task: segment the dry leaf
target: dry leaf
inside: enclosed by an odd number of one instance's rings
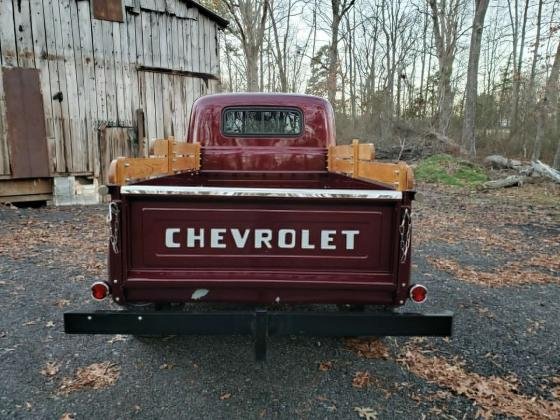
[[[109,362],[104,362],[100,363],[95,363],[83,368],[78,368],[73,378],[64,378],[61,383],[58,389],[58,394],[67,395],[72,392],[78,391],[84,389],[102,389],[114,385],[118,379],[120,374],[120,369],[116,364]]]
[[[356,372],[352,381],[352,386],[356,388],[364,388],[368,386],[371,382],[371,380],[369,372]]]
[[[25,326],[35,325],[39,322],[36,320],[30,320],[32,321],[28,321],[23,324]]]
[[[165,363],[159,366],[160,371],[161,370],[168,369],[172,369],[174,368],[174,364],[169,363]]]
[[[67,299],[59,299],[54,303],[54,307],[55,306],[59,308],[64,308],[64,307],[69,305],[70,303],[71,302]]]
[[[127,339],[127,337],[123,335],[119,334],[116,335],[111,338],[112,339],[107,340],[107,343],[112,344],[116,342],[126,341]]]
[[[319,370],[322,371],[328,371],[332,369],[333,365],[334,364],[330,361],[323,361],[325,362],[320,362],[319,366]]]
[[[226,400],[231,398],[231,393],[225,393],[223,394],[219,397],[221,401],[222,400]]]
[[[75,420],[75,413],[68,413],[68,412],[61,415],[60,420]]]
[[[359,417],[368,420],[376,420],[378,415],[376,411],[375,412],[372,408],[366,407],[354,407],[354,411],[356,411]]]
[[[53,377],[54,376],[58,373],[60,366],[60,364],[55,362],[48,361],[45,366],[40,372],[43,376],[49,377]]]
[[[387,346],[383,342],[383,341],[377,338],[361,339],[356,339],[346,339],[345,343],[347,348],[358,354],[358,356],[363,357],[369,359],[389,359],[389,352]]]
[[[49,321],[46,323],[46,327],[49,328],[54,327],[55,325],[54,321]]]

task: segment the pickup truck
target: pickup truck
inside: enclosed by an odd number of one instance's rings
[[[187,139],[165,139],[154,141],[152,155],[144,158],[118,158],[110,165],[110,235],[108,280],[94,283],[90,292],[95,300],[110,298],[124,310],[64,313],[66,333],[158,335],[203,334],[253,334],[257,358],[264,359],[268,335],[350,336],[423,335],[451,335],[452,313],[425,314],[393,311],[410,300],[420,304],[428,298],[425,286],[411,283],[411,204],[415,196],[413,172],[404,162],[390,163],[376,161],[373,144],[336,145],[334,115],[331,105],[322,98],[306,95],[237,93],[203,96],[193,104]],[[220,304],[242,305],[242,309],[209,311]]]

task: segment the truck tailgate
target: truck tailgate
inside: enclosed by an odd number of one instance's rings
[[[350,192],[301,190],[291,195],[287,189],[275,194],[273,189],[261,189],[262,195],[255,192],[244,194],[239,188],[235,189],[236,195],[216,194],[216,189],[174,189],[175,193],[155,193],[147,187],[122,187],[129,214],[125,247],[128,251],[125,288],[128,300],[138,300],[148,292],[152,298],[170,288],[182,298],[203,295],[209,300],[232,300],[231,293],[242,290],[248,301],[261,300],[258,296],[267,295],[266,300],[298,301],[297,293],[307,302],[311,293],[316,301],[325,301],[327,295],[345,290],[359,300],[359,293],[365,289],[375,292],[377,301],[380,293],[386,295],[389,304],[397,287],[399,260],[399,235],[400,193],[392,191],[372,191]],[[295,289],[299,292],[282,293]]]

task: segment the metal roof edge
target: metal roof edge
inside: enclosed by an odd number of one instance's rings
[[[221,28],[225,28],[229,25],[229,21],[219,15],[213,11],[201,4],[193,0],[184,0],[188,5],[193,6],[197,8],[202,14],[214,20],[219,24]]]

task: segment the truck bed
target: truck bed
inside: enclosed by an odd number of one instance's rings
[[[402,254],[400,226],[403,212],[410,204],[412,193],[395,191],[386,185],[326,172],[306,173],[239,173],[202,171],[153,179],[122,187],[113,193],[123,214],[120,235],[120,253],[110,252],[110,273],[114,280],[112,295],[119,303],[148,301],[153,302],[235,302],[267,304],[280,303],[333,303],[395,305],[404,304],[410,271],[410,253]]]

